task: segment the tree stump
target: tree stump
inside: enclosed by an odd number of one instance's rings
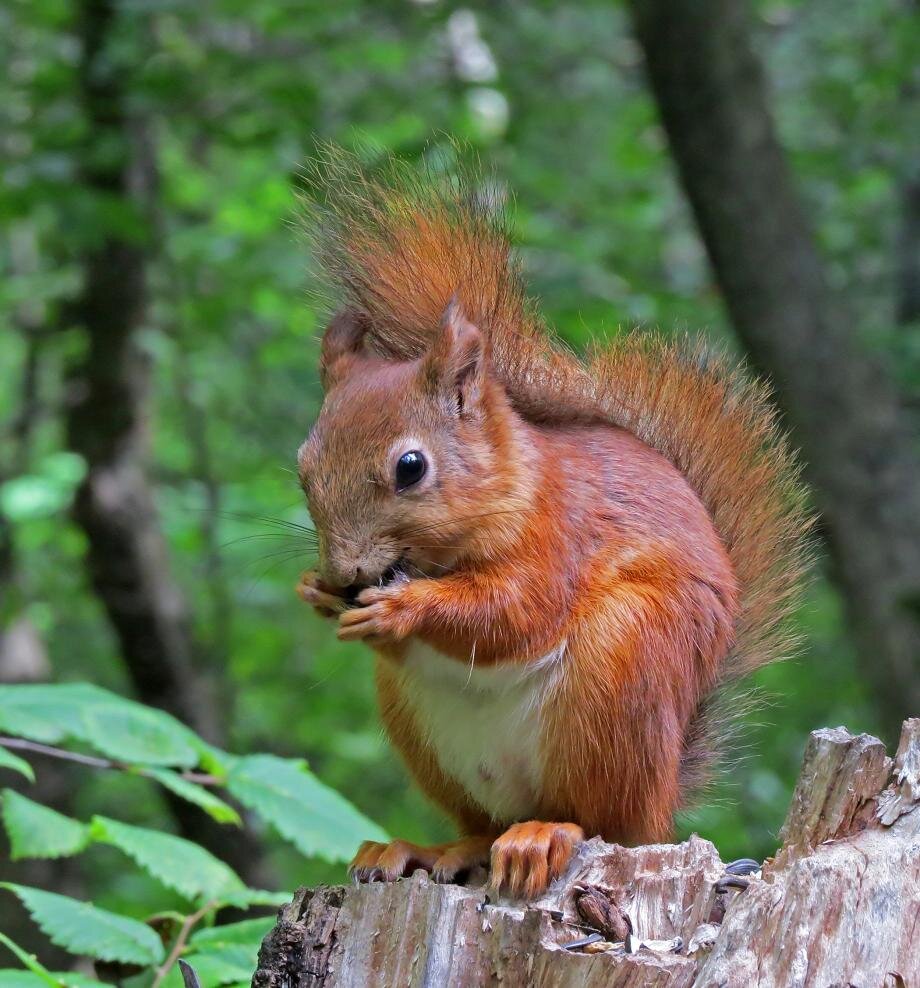
[[[583,845],[566,873],[539,901],[490,900],[481,874],[465,886],[436,884],[422,871],[396,883],[300,889],[262,945],[252,988],[394,988],[398,986],[546,986],[570,988],[713,988],[717,986],[845,986],[898,988],[920,985],[920,718],[906,721],[893,764],[879,740],[865,735],[854,737],[841,727],[812,733],[777,853],[749,877],[728,874],[713,844],[695,835],[682,844],[627,848],[593,839]]]

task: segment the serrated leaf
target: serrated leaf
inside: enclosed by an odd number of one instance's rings
[[[183,958],[193,967],[202,985],[214,986],[251,979],[257,965],[258,957],[258,945],[253,946],[230,944],[212,948],[206,951],[190,953]]]
[[[40,963],[34,955],[27,952],[4,933],[0,932],[0,943],[13,953],[28,971],[34,974],[47,985],[53,984],[54,979],[52,974]]]
[[[25,777],[31,782],[35,782],[35,775],[32,766],[25,760],[13,754],[3,746],[0,746],[0,768],[6,768],[18,772]]]
[[[118,847],[154,878],[188,898],[220,899],[224,896],[245,889],[244,884],[231,868],[204,849],[185,839],[146,828],[125,824],[105,817],[95,816],[90,824],[94,840]]]
[[[31,972],[15,969],[0,969],[0,985],[3,988],[48,988],[48,982],[42,977]]]
[[[84,712],[89,706],[107,702],[131,703],[114,694],[88,683],[67,683],[63,684],[21,684],[0,686],[0,729],[42,742],[53,743],[69,737],[82,739],[85,735]]]
[[[221,898],[221,902],[225,905],[243,909],[247,909],[253,906],[264,906],[279,907],[288,904],[293,897],[293,892],[276,892],[250,888],[246,888],[241,891],[225,894]]]
[[[68,728],[79,727],[79,718],[73,709],[60,694],[49,695],[44,691],[57,688],[22,684],[0,686],[0,731],[45,743],[56,743],[68,735]]]
[[[49,982],[42,977],[32,972],[15,969],[0,969],[0,988],[49,988]],[[81,974],[70,972],[52,972],[52,976],[59,988],[108,988],[104,983]]]
[[[4,988],[48,988],[48,982],[43,978],[31,972],[15,969],[0,969],[0,985]]]
[[[9,789],[5,789],[2,794],[2,806],[0,810],[10,843],[12,860],[27,858],[59,858],[77,854],[87,846],[90,838],[89,829],[84,824]]]
[[[229,763],[233,760],[233,756],[209,744],[195,735],[196,746],[199,753],[199,763],[201,770],[215,776],[222,778],[226,776]]]
[[[230,924],[202,929],[191,937],[188,951],[184,958],[195,970],[203,985],[221,985],[230,982],[249,981],[256,967],[259,949],[264,938],[276,923],[274,917],[263,917]]]
[[[11,883],[0,883],[0,887],[7,889],[18,897],[38,925],[53,943],[72,953],[109,961],[148,966],[162,962],[164,949],[159,937],[151,928],[140,922],[65,896]]]
[[[199,758],[194,734],[166,713],[124,699],[113,694],[107,694],[83,708],[83,738],[104,755],[122,762],[155,765],[166,765],[188,768],[197,764]]]
[[[150,765],[168,765],[188,768],[198,764],[198,753],[180,725],[158,711],[138,705],[126,708],[111,704],[92,705],[84,712],[85,740],[104,755],[122,762]]]
[[[138,764],[169,765],[188,768],[198,764],[201,749],[207,747],[194,733],[165,712],[149,708],[87,683],[0,686],[0,730],[45,743],[56,743],[68,738],[85,741],[102,754],[119,761]]]
[[[196,932],[189,940],[190,949],[203,950],[232,944],[258,948],[264,938],[277,922],[274,916],[250,919],[228,924],[204,928]]]
[[[361,842],[365,840],[386,841],[388,837],[383,830],[364,816],[339,794],[319,781],[301,762],[269,755],[253,755],[236,759],[228,774],[227,789],[242,803],[274,827],[305,855],[321,857],[329,861],[346,861],[351,859]]]
[[[66,988],[101,988],[109,988],[104,983],[78,973],[70,972],[55,972],[54,975],[62,984]]]
[[[184,982],[178,964],[174,964],[169,970],[160,985],[160,988],[184,988]]]
[[[204,787],[188,780],[174,772],[166,769],[146,769],[144,774],[158,782],[171,791],[202,809],[218,822],[239,825],[243,823],[236,810]]]

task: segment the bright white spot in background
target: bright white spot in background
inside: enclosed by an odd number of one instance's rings
[[[501,91],[491,87],[476,87],[470,89],[466,95],[467,104],[475,125],[483,136],[494,137],[502,135],[507,128],[509,117],[509,105],[507,99]]]
[[[480,35],[476,16],[471,10],[461,9],[452,13],[447,22],[447,39],[457,76],[462,80],[473,83],[482,83],[494,81],[498,74],[497,65],[490,49]]]

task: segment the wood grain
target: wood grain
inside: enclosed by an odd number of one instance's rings
[[[533,903],[488,899],[482,874],[465,887],[435,883],[422,871],[395,883],[299,890],[263,944],[253,988],[375,988],[500,985],[577,988],[751,988],[757,986],[824,988],[830,985],[883,986],[920,985],[920,718],[906,721],[894,765],[877,739],[835,728],[812,733],[782,836],[783,844],[744,890],[723,885],[724,866],[713,844],[696,836],[681,844],[627,848],[592,839],[581,847],[565,875]],[[632,932],[622,940],[606,940],[629,927]],[[577,907],[588,893],[591,906]],[[574,949],[565,945],[594,940]]]

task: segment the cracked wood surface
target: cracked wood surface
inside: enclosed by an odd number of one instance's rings
[[[869,988],[920,985],[920,718],[906,721],[893,765],[877,738],[851,735],[841,727],[812,733],[777,853],[743,891],[720,883],[725,869],[714,846],[695,835],[682,844],[626,848],[593,839],[584,844],[564,877],[534,903],[487,899],[481,873],[464,886],[434,884],[422,871],[398,883],[299,890],[263,944],[253,988],[388,988],[398,986],[536,986],[574,988],[714,988],[718,986],[855,986]],[[592,938],[596,941],[570,951],[565,945]]]

